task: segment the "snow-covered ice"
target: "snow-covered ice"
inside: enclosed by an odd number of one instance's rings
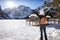
[[[39,40],[40,34],[40,32],[39,27],[35,26],[33,26],[27,25],[25,20],[0,20],[0,40]],[[56,29],[52,27],[52,28],[47,27],[47,30],[48,40],[60,40],[59,36],[60,38],[60,29]]]

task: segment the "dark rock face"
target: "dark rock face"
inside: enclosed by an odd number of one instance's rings
[[[7,15],[1,8],[1,5],[0,7],[0,19],[9,19],[8,13]]]

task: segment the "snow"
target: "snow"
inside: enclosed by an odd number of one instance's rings
[[[39,27],[35,26],[33,26],[27,25],[26,20],[0,20],[0,40],[39,40],[40,36],[40,32]],[[59,36],[60,38],[60,30],[59,32],[60,29],[56,29],[52,27],[53,28],[47,27],[47,31],[48,39],[51,40],[60,40]]]

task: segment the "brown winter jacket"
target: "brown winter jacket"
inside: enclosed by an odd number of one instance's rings
[[[48,18],[45,17],[41,18],[40,23],[40,25],[46,25],[47,23],[47,19]]]

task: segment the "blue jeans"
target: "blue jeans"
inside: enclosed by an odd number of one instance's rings
[[[46,28],[46,25],[42,26],[41,24],[40,26],[41,36],[41,40],[43,40],[43,34],[44,32],[45,40],[47,40]]]

